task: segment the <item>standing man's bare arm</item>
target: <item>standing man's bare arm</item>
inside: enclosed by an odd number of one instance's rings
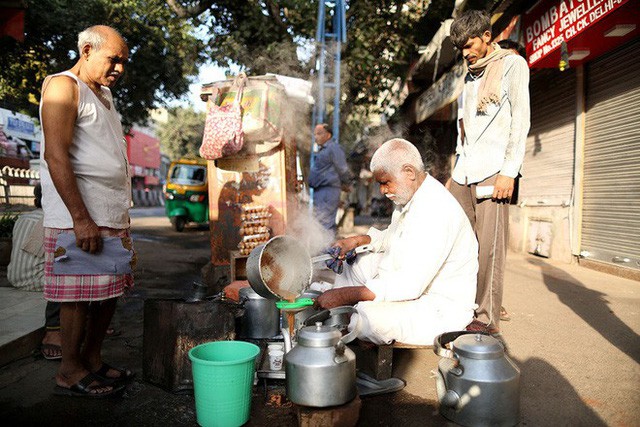
[[[72,143],[75,124],[77,118],[78,90],[77,84],[70,77],[60,76],[51,79],[44,85],[42,99],[42,124],[45,140],[45,158],[55,188],[71,214],[77,246],[92,253],[99,252],[102,248],[102,240],[99,229],[88,212],[78,188],[75,175],[72,168],[69,153]]]

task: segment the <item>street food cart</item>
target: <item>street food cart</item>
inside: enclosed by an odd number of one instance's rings
[[[208,183],[211,250],[211,265],[205,276],[209,284],[225,285],[230,280],[245,278],[244,265],[251,250],[271,237],[284,234],[294,213],[298,208],[297,190],[298,186],[297,156],[300,149],[309,151],[310,127],[311,84],[304,80],[276,75],[248,76],[245,82],[240,103],[243,111],[244,146],[235,154],[208,161]],[[236,95],[232,79],[202,85],[201,96],[204,102],[220,105],[232,102]]]

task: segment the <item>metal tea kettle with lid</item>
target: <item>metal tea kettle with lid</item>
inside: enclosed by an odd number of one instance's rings
[[[313,326],[304,327],[299,331],[297,345],[285,355],[285,367],[287,387],[287,396],[295,404],[314,407],[327,407],[345,404],[355,398],[357,390],[356,385],[356,374],[355,353],[345,345],[356,337],[357,329],[343,337],[341,332],[333,326],[324,326],[320,321]]]
[[[434,339],[434,352],[443,358],[439,361],[436,379],[436,386],[441,414],[447,419],[464,426],[513,426],[519,423],[519,414],[520,392],[519,386],[520,372],[512,360],[505,354],[503,344],[492,336],[474,332],[462,331],[442,334]],[[450,349],[445,348],[448,343],[452,343]]]

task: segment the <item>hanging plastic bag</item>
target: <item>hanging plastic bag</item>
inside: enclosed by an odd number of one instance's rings
[[[244,85],[246,81],[246,75],[240,74],[234,82],[232,89],[235,89],[236,95],[233,102],[226,105],[218,106],[215,101],[215,96],[208,102],[203,141],[199,151],[200,156],[208,160],[213,160],[236,153],[242,149],[244,141],[244,135],[242,127],[242,113],[241,102]]]
[[[286,105],[286,93],[283,86],[274,78],[255,77],[248,78],[244,86],[241,100],[242,116],[242,125],[244,137],[245,149],[239,154],[259,154],[270,150],[279,144],[283,138],[285,116],[284,118],[283,110],[290,107]],[[216,103],[221,106],[229,105],[234,102],[236,95],[236,89],[232,86],[227,89],[222,89],[217,93],[218,98]]]

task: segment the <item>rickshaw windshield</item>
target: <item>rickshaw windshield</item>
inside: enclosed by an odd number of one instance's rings
[[[185,185],[202,185],[205,183],[206,175],[206,167],[197,165],[176,164],[172,170],[170,178],[170,183]]]

